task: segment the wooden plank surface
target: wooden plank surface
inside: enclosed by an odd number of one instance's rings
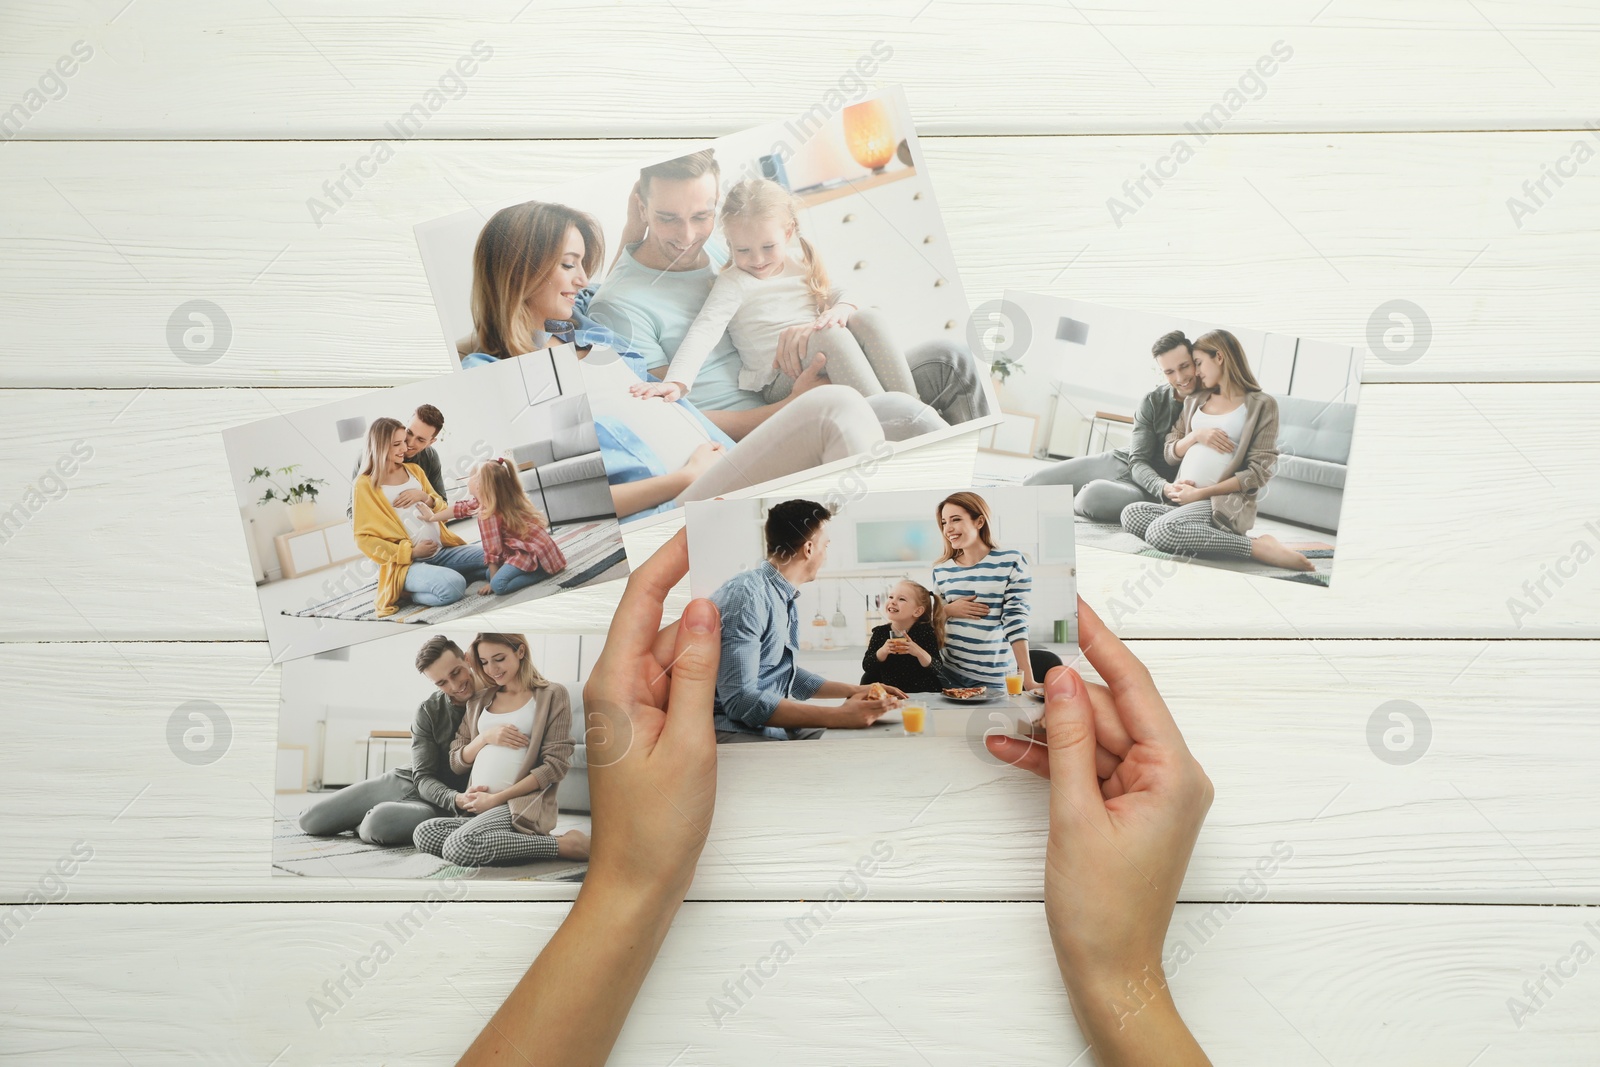
[[[1137,642],[1218,793],[1182,892],[1185,900],[1222,900],[1257,857],[1284,841],[1294,854],[1273,879],[1274,897],[1282,900],[1600,903],[1600,783],[1592,772],[1600,747],[1593,693],[1600,688],[1600,643],[1592,641],[1189,641]],[[0,737],[10,750],[37,752],[0,780],[0,804],[30,814],[12,825],[0,899],[20,901],[45,869],[77,841],[88,841],[96,856],[72,881],[73,901],[351,900],[423,897],[431,882],[272,877],[269,865],[279,668],[266,669],[262,645],[140,642],[0,646],[0,667],[33,713],[0,718]],[[980,750],[987,717],[973,715],[971,739],[863,739],[851,744],[734,746],[720,753],[718,815],[691,894],[696,899],[816,899],[873,839],[889,840],[899,856],[873,883],[879,899],[1040,899],[1047,784],[999,764]],[[178,707],[196,699],[215,706],[217,759],[202,766],[178,758],[167,728]],[[570,898],[570,885],[484,883],[472,892],[497,898]],[[1393,710],[1404,711],[1412,731],[1382,742]]]
[[[1151,167],[1172,168],[1173,137],[935,138],[923,142],[963,283],[974,307],[1012,288],[1202,318],[1354,345],[1367,356],[1364,381],[1600,381],[1588,306],[1600,269],[1600,167],[1580,170],[1530,215],[1513,218],[1505,203],[1574,143],[1570,132],[1312,134],[1212,137],[1164,183],[1127,191]],[[578,176],[660,155],[686,141],[530,141],[406,143],[331,216],[314,219],[306,204],[371,149],[367,143],[10,143],[0,183],[8,207],[0,241],[0,369],[7,384],[33,386],[381,385],[408,382],[451,367],[411,231],[412,224],[474,206],[484,210]],[[231,333],[190,352],[168,330],[177,309],[196,299],[216,304]],[[1377,309],[1395,300],[1410,301],[1427,321],[1427,338],[1383,337],[1392,322]]]
[[[283,0],[261,5],[78,2],[34,5],[27,18],[9,18],[0,99],[16,100],[81,39],[95,52],[68,80],[66,94],[35,109],[21,129],[28,138],[374,138],[436,90],[423,130],[428,137],[616,137],[726,133],[858,94],[856,78],[879,84],[903,82],[930,132],[990,133],[1179,132],[1219,103],[1231,106],[1228,126],[1246,131],[1552,128],[1581,126],[1600,87],[1589,40],[1600,19],[1590,5],[1569,2],[1416,0],[1401,6],[1370,0],[1240,0],[1221,6],[1163,2],[1046,4],[901,0],[865,6],[842,0],[819,0],[797,10],[696,0],[564,6],[500,0],[458,12],[411,0],[372,9]],[[1286,58],[1259,82],[1239,83],[1277,43]],[[457,82],[447,78],[478,41],[491,54]],[[558,85],[559,58],[584,57],[577,87]]]

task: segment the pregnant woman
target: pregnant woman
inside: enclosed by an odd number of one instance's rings
[[[626,385],[591,389],[589,395],[617,514],[623,520],[665,511],[683,501],[705,499],[883,446],[883,427],[861,394],[841,385],[818,385],[799,393],[736,443],[685,398],[675,401],[687,416],[682,431],[704,439],[672,469],[660,457],[674,450],[643,421],[628,419],[645,401],[629,396],[632,384],[657,382],[645,369],[645,359],[619,337],[582,313],[580,297],[604,261],[604,240],[598,223],[587,214],[559,204],[529,202],[497,211],[481,231],[473,254],[473,350],[461,359],[465,369],[571,342],[582,359],[597,345],[616,351],[626,368]]]
[[[964,491],[947,496],[936,508],[936,518],[947,549],[932,570],[936,591],[945,600],[946,631],[943,655],[947,686],[1004,688],[1006,675],[1020,673],[1025,689],[1043,688],[1032,676],[1028,640],[1032,580],[1028,561],[1020,550],[996,547],[988,503],[978,494]]]
[[[366,456],[352,491],[354,530],[357,547],[379,566],[375,606],[378,618],[394,614],[403,595],[409,594],[415,603],[430,607],[455,603],[466,594],[469,580],[485,578],[486,570],[481,546],[469,545],[437,520],[435,513],[446,507],[446,501],[417,464],[406,462],[406,426],[393,418],[378,418],[369,429],[366,441]],[[415,500],[419,491],[432,503],[396,504],[401,499]]]
[[[492,685],[472,695],[448,756],[453,771],[471,774],[457,805],[471,816],[430,819],[417,826],[412,839],[417,848],[463,867],[497,866],[557,858],[581,860],[589,856],[589,838],[579,830],[551,837],[557,816],[557,786],[569,768],[575,745],[570,732],[571,706],[566,687],[546,680],[531,661],[526,639],[522,634],[481,633],[473,640],[469,655]]]
[[[1185,401],[1180,418],[1166,438],[1165,459],[1179,468],[1165,492],[1171,503],[1135,502],[1121,512],[1121,526],[1157,549],[1171,554],[1215,558],[1254,559],[1279,568],[1313,571],[1315,564],[1271,535],[1247,536],[1256,519],[1258,494],[1272,476],[1277,462],[1278,410],[1275,399],[1263,391],[1250,370],[1239,340],[1227,330],[1214,330],[1199,337],[1193,344],[1195,367],[1201,387]]]

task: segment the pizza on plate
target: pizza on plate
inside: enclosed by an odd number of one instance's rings
[[[976,687],[966,687],[946,688],[942,690],[942,694],[953,699],[972,699],[985,695],[987,691],[985,687],[980,686]]]

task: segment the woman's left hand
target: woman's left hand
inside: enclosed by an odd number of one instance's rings
[[[474,814],[478,814],[490,810],[500,803],[486,785],[476,785],[459,795],[458,805],[462,810]]]
[[[414,506],[418,504],[431,504],[431,499],[427,493],[420,489],[407,489],[397,495],[394,502],[395,509]]]
[[[1186,504],[1200,500],[1207,499],[1207,495],[1191,481],[1185,480],[1173,484],[1169,497],[1178,504]]]

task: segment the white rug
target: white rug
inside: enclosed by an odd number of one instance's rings
[[[618,522],[613,518],[559,526],[553,534],[569,565],[559,574],[545,578],[508,597],[476,594],[477,583],[473,583],[465,597],[450,605],[429,608],[403,599],[397,612],[380,620],[375,611],[376,580],[355,590],[302,610],[282,612],[293,616],[425,625],[436,625],[495,608],[539,598],[586,585],[625,577],[628,573],[627,557]]]
[[[325,838],[303,834],[295,819],[280,817],[274,819],[273,864],[275,873],[304,877],[424,879],[525,880],[581,883],[587,870],[587,863],[560,859],[538,861],[517,866],[465,868],[446,863],[443,859],[410,847],[383,847],[365,843],[349,832]],[[557,823],[556,831],[563,832],[571,827]]]

